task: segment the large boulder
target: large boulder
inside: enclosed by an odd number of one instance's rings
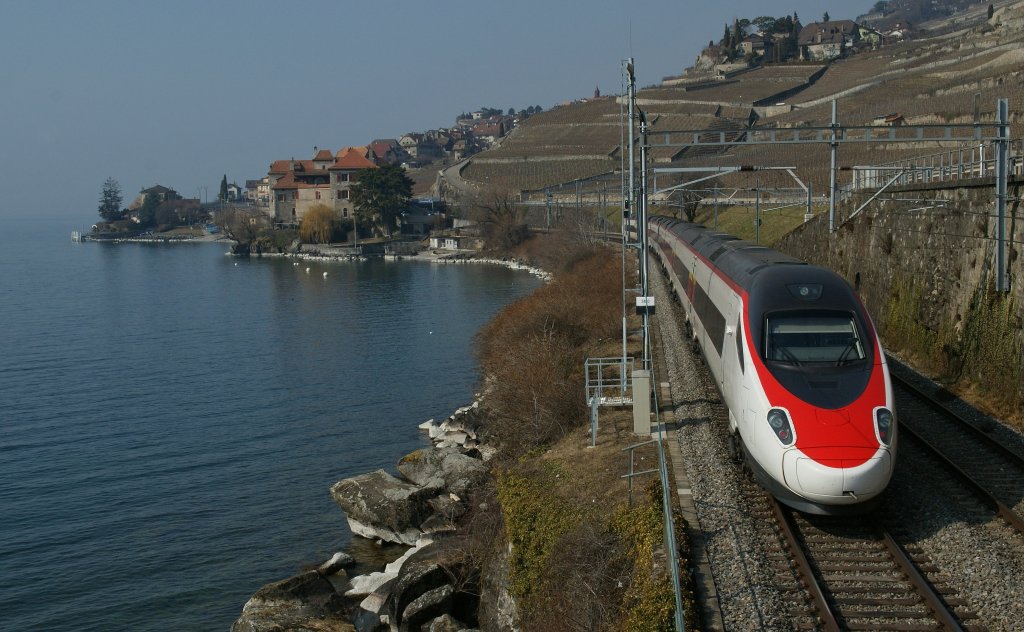
[[[315,570],[311,570],[282,581],[269,584],[258,590],[245,605],[240,616],[231,627],[231,632],[354,632],[355,628],[348,622],[345,614],[346,602],[335,590],[331,583]]]
[[[488,476],[488,468],[481,460],[465,455],[457,449],[430,448],[418,450],[402,458],[397,466],[400,473],[411,482],[424,487],[445,489],[461,497],[465,497],[469,491],[479,485]]]
[[[450,533],[456,530],[456,520],[465,514],[467,510],[461,499],[453,493],[432,498],[429,503],[434,512],[432,516],[423,522],[421,526],[425,533],[434,534]]]
[[[452,607],[455,590],[451,585],[444,585],[425,592],[407,605],[404,611],[399,629],[403,631],[419,631],[423,625],[442,615],[446,614]]]
[[[423,531],[418,527],[433,513],[428,501],[438,493],[438,488],[423,487],[403,481],[382,470],[338,481],[331,489],[332,498],[346,514],[349,526],[353,533],[364,537],[409,545],[414,545]]]
[[[389,621],[400,630],[419,630],[420,626],[445,613],[449,614],[463,621],[475,621],[479,598],[478,575],[469,563],[465,549],[458,538],[453,538],[420,548],[404,563],[392,588],[390,599],[387,605]]]

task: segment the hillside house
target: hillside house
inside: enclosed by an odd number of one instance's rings
[[[801,60],[826,61],[839,58],[845,55],[848,50],[860,40],[860,31],[858,25],[851,20],[840,20],[825,22],[817,22],[806,25],[801,29],[798,40]]]
[[[898,22],[886,30],[885,30],[884,35],[888,40],[899,41],[908,38],[911,34],[911,27],[908,23]]]
[[[770,59],[774,54],[774,42],[772,38],[767,38],[760,34],[753,34],[746,37],[740,42],[739,47],[746,56],[751,54],[764,57]]]
[[[369,148],[373,155],[373,159],[378,165],[393,164],[400,164],[405,157],[403,149],[398,140],[394,139],[376,139],[370,143]]]
[[[460,160],[472,154],[469,144],[465,139],[460,139],[453,142],[451,152],[451,157],[456,161]]]
[[[875,116],[871,124],[880,126],[883,125],[891,127],[898,127],[904,125],[906,122],[904,116],[898,113],[891,113],[891,114]]]
[[[878,46],[884,43],[884,36],[878,31],[868,26],[858,25],[857,27],[859,36],[859,40],[862,45],[866,45],[872,47]]]
[[[416,159],[418,153],[418,149],[423,140],[423,135],[418,133],[408,133],[401,137],[399,140],[400,145],[407,155]]]
[[[506,123],[505,117],[493,117],[476,122],[471,128],[472,134],[475,139],[486,145],[491,145],[504,136],[508,130]]]
[[[399,140],[401,147],[409,158],[411,158],[413,163],[419,163],[428,162],[437,158],[443,157],[444,153],[443,149],[439,146],[436,140],[436,133],[432,135],[417,133],[408,133]]]

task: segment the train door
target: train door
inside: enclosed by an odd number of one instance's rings
[[[720,388],[728,404],[734,401],[735,388],[741,383],[738,377],[741,373],[739,357],[737,353],[737,340],[741,338],[742,332],[738,330],[738,322],[739,306],[736,297],[731,297],[728,303],[728,307],[725,313],[725,323],[724,338],[722,346],[722,370]]]
[[[697,269],[697,256],[694,254],[691,256],[687,266],[687,275],[685,292],[686,296],[686,315],[687,323],[692,325],[694,318],[694,304],[693,306]]]
[[[742,325],[741,309],[738,298],[732,305],[727,317],[726,338],[723,345],[723,376],[722,391],[731,413],[737,421],[741,418],[747,405],[747,382],[745,378],[748,363],[744,355],[745,340]]]

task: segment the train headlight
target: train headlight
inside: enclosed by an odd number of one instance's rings
[[[895,425],[895,421],[893,413],[888,408],[880,407],[875,410],[875,424],[877,437],[882,444],[886,446],[890,444]]]
[[[786,412],[780,409],[772,408],[767,415],[767,420],[769,425],[776,436],[783,445],[788,446],[793,444],[795,437],[793,430]]]

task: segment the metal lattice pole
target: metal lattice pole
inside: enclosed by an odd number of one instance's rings
[[[1009,291],[1006,261],[1006,211],[1009,150],[1008,99],[999,99],[997,107],[998,140],[996,142],[996,218],[996,250],[995,259],[997,291],[1004,292]]]
[[[829,206],[829,232],[835,232],[835,221],[837,182],[837,166],[838,134],[837,101],[833,99],[832,104],[832,112],[830,152],[830,183]]]

